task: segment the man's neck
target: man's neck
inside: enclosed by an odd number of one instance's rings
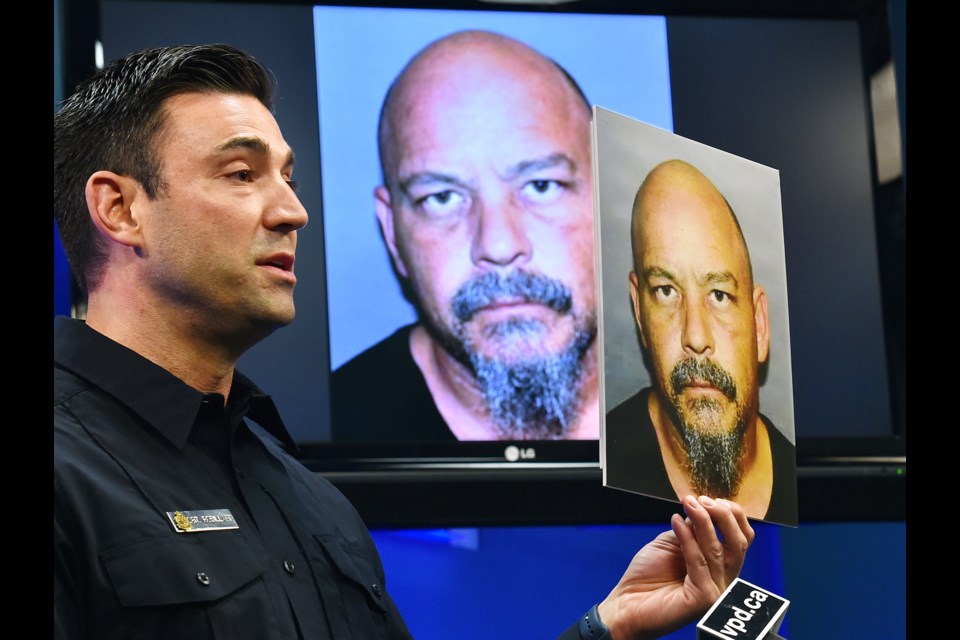
[[[460,440],[496,440],[501,438],[485,401],[477,380],[472,370],[449,354],[429,333],[421,324],[411,331],[409,345],[412,358],[422,373],[437,409],[454,435]],[[564,439],[599,439],[599,399],[596,366],[592,364],[584,373],[580,390],[581,402],[574,424],[569,428]],[[596,341],[584,357],[585,362],[594,363]]]
[[[762,518],[767,512],[772,494],[773,482],[773,459],[768,428],[758,413],[750,422],[744,434],[742,466],[743,475],[736,495],[725,497],[740,504],[749,516]],[[669,480],[678,498],[696,492],[685,469],[689,468],[686,449],[669,413],[667,404],[653,388],[648,396],[648,411],[654,427]]]
[[[106,304],[104,298],[91,294],[85,319],[88,326],[167,370],[190,386],[204,393],[218,393],[228,398],[233,379],[234,369],[242,350],[233,349],[206,338],[202,329],[191,330],[188,317],[171,318],[169,314],[159,313],[156,308],[142,307],[135,304]]]

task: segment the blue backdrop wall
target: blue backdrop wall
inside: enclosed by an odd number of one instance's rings
[[[388,586],[415,637],[421,640],[510,638],[551,639],[613,587],[635,551],[665,528],[657,526],[572,526],[426,530],[378,530],[373,533],[386,567]],[[906,639],[906,528],[904,522],[850,523],[804,524],[794,530],[760,523],[756,525],[757,536],[740,577],[791,600],[780,635],[786,638],[849,638]],[[694,624],[668,636],[675,640],[696,638]]]

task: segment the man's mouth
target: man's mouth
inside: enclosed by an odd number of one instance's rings
[[[572,305],[572,294],[560,281],[540,275],[517,271],[507,275],[488,273],[470,280],[459,289],[451,303],[454,316],[461,322],[468,322],[474,314],[482,312],[512,314],[525,307],[533,310],[547,308],[559,313],[568,312]]]
[[[480,308],[480,311],[496,310],[503,309],[515,309],[523,307],[543,307],[544,305],[538,302],[529,300],[524,298],[503,298],[490,301],[489,303]]]
[[[718,365],[710,360],[698,360],[691,358],[686,358],[677,364],[671,372],[670,377],[670,385],[674,393],[678,395],[686,391],[698,394],[707,394],[714,392],[722,395],[731,400],[735,400],[737,396],[736,385],[731,375]]]
[[[701,389],[712,389],[717,390],[717,387],[709,381],[700,379],[694,379],[689,381],[685,386],[686,388]]]
[[[296,277],[293,271],[295,256],[291,253],[277,253],[265,257],[256,261],[256,266],[265,268],[277,278],[287,283],[292,284],[296,284]]]
[[[550,307],[538,301],[521,298],[496,299],[474,311],[472,319],[481,320],[485,323],[493,322],[530,321],[539,323],[548,321],[548,318],[555,316],[557,312]]]
[[[257,261],[257,266],[267,266],[274,267],[283,271],[291,272],[296,258],[291,254],[276,254]]]

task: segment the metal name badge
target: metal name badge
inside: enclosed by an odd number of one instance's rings
[[[210,510],[198,510],[165,512],[176,533],[191,533],[235,529],[239,528],[237,523],[229,509],[214,509]]]

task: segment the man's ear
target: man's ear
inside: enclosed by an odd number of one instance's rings
[[[766,361],[769,353],[770,332],[767,299],[764,288],[759,285],[755,285],[753,292],[753,298],[757,343],[758,364]]]
[[[120,244],[133,247],[142,246],[142,224],[135,206],[136,199],[145,196],[140,185],[135,179],[108,171],[98,171],[90,176],[85,186],[85,195],[89,214],[93,222],[103,235]]]
[[[640,285],[635,271],[631,271],[629,275],[630,293],[634,316],[641,342],[644,349],[648,348],[647,347],[643,330],[640,311]]]
[[[408,278],[408,271],[401,257],[397,248],[390,192],[387,187],[380,185],[374,190],[376,214],[386,244],[397,271],[403,278]]]

